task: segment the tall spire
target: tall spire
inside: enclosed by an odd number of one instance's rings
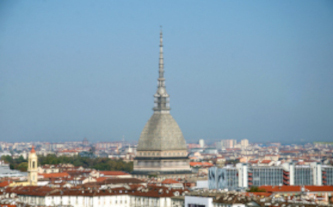
[[[159,61],[159,78],[164,78],[164,64],[163,49],[163,35],[162,28],[161,26],[160,37],[160,46],[159,44],[160,48]]]
[[[158,84],[158,88],[154,96],[155,98],[154,103],[155,101],[155,105],[153,109],[153,110],[158,113],[161,112],[165,113],[169,113],[170,109],[169,104],[169,96],[166,91],[164,73],[164,66],[163,47],[163,35],[162,28],[161,26],[160,37],[160,41],[159,64],[159,73]]]

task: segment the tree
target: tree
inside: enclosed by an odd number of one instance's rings
[[[266,190],[264,189],[259,188],[258,186],[251,186],[250,189],[247,190],[247,192],[266,192]]]
[[[27,162],[24,162],[20,163],[17,167],[17,169],[23,172],[26,172],[28,167],[28,163]]]
[[[1,160],[3,160],[7,163],[12,163],[13,162],[13,158],[12,157],[8,155],[5,155],[1,157]]]

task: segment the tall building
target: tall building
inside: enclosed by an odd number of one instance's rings
[[[154,107],[153,109],[154,113],[146,124],[141,134],[137,148],[137,154],[134,163],[134,168],[133,175],[136,177],[146,177],[150,175],[161,177],[184,177],[187,175],[191,174],[186,143],[180,128],[177,123],[170,114],[169,95],[166,90],[165,84],[164,71],[163,46],[163,39],[162,32],[161,30],[160,37],[159,75],[157,91],[154,96]]]
[[[37,185],[38,177],[38,158],[35,151],[34,146],[32,146],[32,148],[29,154],[28,159],[28,181],[29,185]]]
[[[236,140],[230,139],[226,139],[228,140],[223,140],[220,142],[224,144],[222,144],[224,148],[234,148],[234,145],[236,145]]]
[[[205,145],[204,139],[199,139],[199,144],[202,149],[203,147],[204,149]]]
[[[240,145],[241,143],[241,148],[244,148],[248,147],[249,143],[250,142],[246,139],[242,139]]]

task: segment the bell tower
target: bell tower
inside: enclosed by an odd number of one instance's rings
[[[38,177],[38,168],[37,163],[38,165],[38,159],[33,145],[32,148],[29,154],[28,161],[28,179],[29,185],[37,185]]]

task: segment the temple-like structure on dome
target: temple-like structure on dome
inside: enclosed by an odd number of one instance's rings
[[[180,128],[177,123],[170,114],[169,95],[166,90],[164,74],[163,42],[162,30],[160,36],[160,46],[159,69],[158,87],[154,97],[154,101],[155,105],[153,109],[154,113],[146,124],[141,134],[137,148],[137,154],[134,163],[134,169],[133,174],[137,177],[145,177],[153,175],[160,177],[184,177],[191,174],[191,169],[190,169],[186,143]]]

